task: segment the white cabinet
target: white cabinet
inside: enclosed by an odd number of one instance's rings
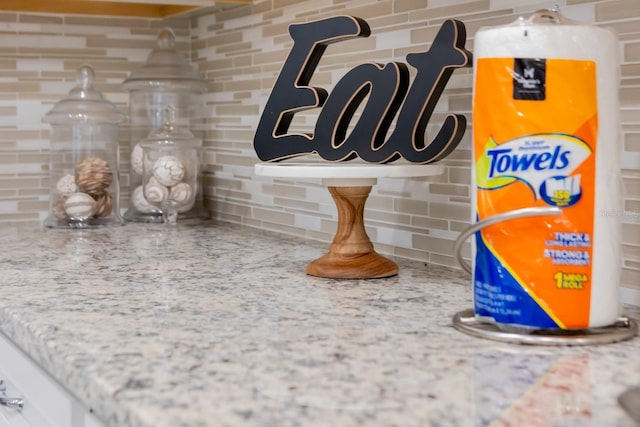
[[[0,377],[6,384],[6,391],[0,393],[4,397],[20,397],[24,399],[24,404],[22,410],[12,408],[0,405],[0,427],[105,427],[105,425],[92,414],[73,396],[45,372],[23,352],[12,343],[5,335],[0,333]]]

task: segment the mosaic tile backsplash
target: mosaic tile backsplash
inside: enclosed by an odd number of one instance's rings
[[[312,79],[312,84],[330,90],[343,75],[354,66],[366,62],[406,61],[407,53],[426,51],[443,21],[451,17],[465,22],[468,37],[467,48],[473,52],[473,36],[479,27],[509,23],[522,14],[558,5],[566,17],[612,28],[618,32],[621,63],[620,104],[623,179],[625,186],[624,212],[600,212],[604,215],[620,215],[624,226],[623,300],[640,305],[640,3],[636,0],[568,0],[551,2],[524,0],[313,0],[256,0],[252,5],[221,5],[164,20],[154,19],[25,13],[0,13],[0,222],[42,222],[47,215],[49,194],[48,171],[49,129],[41,117],[74,86],[75,69],[87,61],[96,69],[96,86],[124,112],[128,113],[128,96],[121,84],[132,70],[143,63],[155,43],[158,30],[169,24],[176,33],[178,47],[208,81],[204,128],[200,130],[205,146],[205,204],[214,217],[259,228],[330,242],[336,227],[335,204],[319,180],[277,179],[255,176],[253,169],[257,160],[252,143],[259,117],[276,77],[292,45],[288,25],[343,14],[364,18],[371,26],[371,37],[329,45]],[[452,251],[454,238],[470,223],[471,133],[469,128],[460,147],[444,160],[445,173],[436,177],[409,179],[380,179],[368,199],[365,214],[367,231],[379,252],[429,263],[456,266]],[[471,69],[456,70],[438,104],[427,133],[437,130],[448,111],[465,114],[471,122]],[[121,130],[121,207],[126,210],[129,197],[128,169],[129,145],[127,124]],[[304,132],[314,128],[317,110],[296,115],[290,130]]]

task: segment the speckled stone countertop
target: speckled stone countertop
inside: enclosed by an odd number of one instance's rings
[[[326,245],[254,231],[237,226],[211,223],[193,227],[132,224],[112,229],[77,231],[0,227],[2,286],[0,302],[0,329],[109,426],[159,427],[194,426],[527,426],[633,426],[616,401],[617,395],[628,387],[640,384],[640,339],[602,346],[549,348],[504,344],[470,337],[452,328],[451,316],[471,306],[470,280],[462,272],[418,263],[401,263],[398,277],[377,280],[339,281],[305,276],[305,263],[325,253]],[[638,317],[637,309],[626,308],[626,313]]]

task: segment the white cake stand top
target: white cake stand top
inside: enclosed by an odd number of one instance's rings
[[[403,178],[441,175],[444,171],[444,166],[440,164],[429,164],[425,165],[395,162],[388,164],[376,164],[359,161],[337,162],[330,162],[319,159],[313,159],[305,160],[296,159],[273,163],[259,163],[255,165],[255,175],[283,178],[321,178],[325,186],[366,186],[375,185],[378,178]]]

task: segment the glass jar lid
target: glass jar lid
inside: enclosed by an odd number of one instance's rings
[[[175,35],[172,29],[167,27],[163,29],[158,33],[157,40],[157,46],[150,53],[145,64],[131,72],[130,76],[124,80],[124,86],[126,90],[139,89],[152,89],[156,87],[172,83],[178,86],[186,86],[191,89],[201,91],[206,90],[207,83],[185,59],[175,47]]]
[[[201,147],[202,141],[196,138],[188,128],[183,126],[179,126],[175,124],[175,113],[172,107],[165,107],[158,113],[162,115],[162,120],[163,125],[152,130],[139,144],[144,148],[160,149],[165,148],[196,148]]]
[[[93,69],[90,65],[86,64],[78,69],[76,75],[76,85],[69,93],[68,97],[59,101],[44,117],[44,121],[53,124],[64,124],[89,123],[93,124],[102,123],[111,123],[116,124],[122,122],[125,118],[124,114],[119,111],[114,104],[107,100],[94,86],[95,74]]]

